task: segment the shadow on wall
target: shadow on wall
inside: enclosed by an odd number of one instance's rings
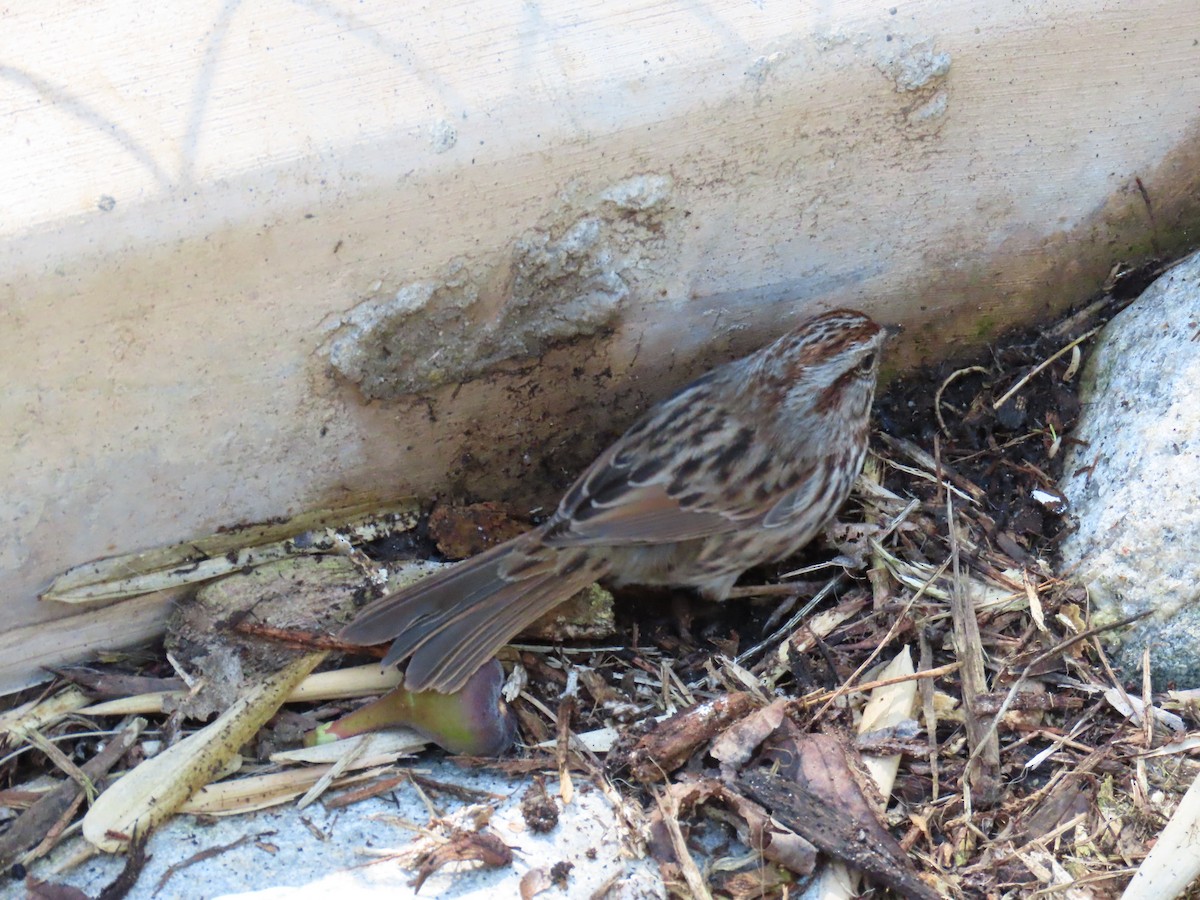
[[[455,259],[435,278],[379,288],[331,326],[322,350],[359,427],[371,445],[410,453],[420,450],[442,468],[444,489],[452,494],[546,504],[643,411],[704,369],[762,346],[806,313],[837,305],[856,305],[856,284],[786,284],[742,293],[664,300],[672,312],[662,314],[665,273],[671,273],[685,216],[670,176],[641,174],[593,196],[564,204],[514,242],[507,256],[489,263]],[[953,262],[954,247],[932,264],[924,288],[870,297],[870,308],[881,318],[902,321],[907,329],[890,347],[884,376],[913,366],[965,356],[1010,327],[1050,317],[1098,292],[1114,268],[1177,256],[1194,247],[1200,230],[1200,142],[1186,142],[1153,173],[1133,177],[1084,223],[1041,243],[1032,254],[1030,234],[1012,234],[989,259]],[[429,447],[414,448],[414,430],[401,425],[423,418]],[[779,318],[780,325],[744,326],[738,309],[757,308],[759,323]],[[778,305],[778,317],[761,316],[762,305]]]

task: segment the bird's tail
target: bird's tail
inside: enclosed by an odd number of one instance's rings
[[[536,532],[516,538],[374,602],[339,634],[348,643],[367,645],[395,639],[383,661],[385,667],[407,659],[405,688],[415,691],[430,689],[449,693],[460,689],[473,673],[529,624],[604,574],[604,564],[580,549],[562,550],[545,547]]]

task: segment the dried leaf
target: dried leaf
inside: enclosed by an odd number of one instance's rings
[[[413,501],[403,501],[391,507],[380,508],[375,504],[362,504],[340,509],[306,513],[286,521],[244,527],[150,551],[106,558],[74,567],[55,579],[40,598],[66,603],[80,603],[124,598],[208,580],[268,562],[313,552],[328,553],[344,543],[348,534],[360,541],[371,541],[413,528],[420,510]]]
[[[89,701],[82,691],[72,686],[45,700],[30,702],[0,715],[0,749],[16,746],[31,732],[44,729],[88,705]]]
[[[1104,693],[1105,699],[1121,714],[1132,718],[1135,722],[1140,724],[1146,705],[1142,699],[1121,691],[1114,687],[1107,689]],[[1150,713],[1155,722],[1178,734],[1186,732],[1186,726],[1181,717],[1155,706],[1150,706]]]
[[[169,817],[193,794],[226,766],[239,750],[277,710],[290,691],[325,658],[326,653],[306,654],[241,698],[214,722],[154,757],[143,762],[100,795],[83,820],[83,834],[88,841],[107,852],[118,852],[126,846],[135,832],[145,834]]]
[[[891,728],[896,728],[911,718],[916,704],[917,683],[914,679],[880,687],[872,691],[871,696],[863,712],[859,727],[859,735]],[[885,796],[890,795],[900,763],[900,757],[894,754],[885,756],[873,755],[863,757],[864,764],[871,776],[880,795]],[[913,675],[915,670],[910,651],[906,645],[877,676],[880,681]]]
[[[525,873],[519,883],[519,891],[521,900],[531,900],[531,898],[553,886],[553,882],[548,872],[541,868],[534,868]]]
[[[767,706],[751,713],[722,732],[713,743],[709,753],[721,763],[722,776],[728,777],[745,765],[761,745],[779,726],[784,718],[789,700],[777,699]]]
[[[484,868],[498,868],[511,866],[513,858],[512,850],[496,835],[486,832],[473,832],[459,831],[452,836],[449,841],[428,854],[418,863],[416,876],[411,885],[416,893],[428,878],[440,868],[451,862],[462,861],[476,861],[482,863]]]

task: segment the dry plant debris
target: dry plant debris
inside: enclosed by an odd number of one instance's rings
[[[839,523],[791,565],[751,574],[737,591],[743,599],[716,606],[681,593],[627,589],[617,593],[616,635],[603,643],[519,644],[508,653],[506,696],[519,722],[520,750],[499,760],[461,758],[462,764],[536,776],[524,803],[531,827],[553,829],[580,782],[591,782],[609,798],[631,852],[653,854],[675,896],[748,898],[793,896],[815,878],[824,896],[850,896],[860,872],[874,896],[981,898],[1117,897],[1133,879],[1130,896],[1168,896],[1151,870],[1132,877],[1156,840],[1186,832],[1200,789],[1189,792],[1179,819],[1163,829],[1199,771],[1190,756],[1200,747],[1200,697],[1188,690],[1153,695],[1137,673],[1114,674],[1090,620],[1086,593],[1055,569],[1055,545],[1071,522],[1057,485],[1062,450],[1078,410],[1074,379],[1092,337],[1128,294],[1117,276],[1108,294],[1049,328],[1008,336],[981,357],[900,378],[879,399],[872,459]],[[159,742],[165,753],[201,733],[183,713],[202,690],[159,658],[142,657],[68,673],[0,716],[0,863],[14,871],[46,852],[112,768],[131,768]],[[360,765],[329,758],[300,786],[280,750],[298,745],[301,733],[351,708],[364,693],[305,694],[253,735],[249,773],[260,780],[286,774],[288,783],[228,801],[223,812],[289,801],[320,783],[321,801],[333,807],[399,787],[428,791],[401,763],[420,741],[381,753],[347,742],[335,752],[361,754]],[[447,818],[435,812],[408,854],[417,885],[449,860],[508,866],[512,851],[486,827],[490,797],[474,798],[468,810]],[[472,552],[509,534],[512,522],[501,506],[436,510],[433,529],[447,552]],[[436,555],[425,522],[413,520],[411,532],[359,548],[376,559],[390,548]],[[520,895],[535,896],[569,880],[569,868],[528,872]],[[39,775],[57,782],[52,791],[31,785]],[[130,692],[159,698],[129,706]]]

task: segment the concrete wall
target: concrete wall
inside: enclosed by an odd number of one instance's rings
[[[707,363],[755,347],[809,310],[844,303],[911,326],[893,364],[934,357],[1093,292],[1113,265],[1186,244],[1196,216],[1200,33],[1193,0],[1077,0],[1032,4],[922,0],[908,3],[640,2],[249,4],[152,5],[111,0],[88,4],[52,2],[4,12],[0,65],[0,629],[0,689],[20,682],[33,665],[155,630],[163,602],[147,599],[84,629],[34,596],[58,570],[100,556],[185,539],[220,527],[365,497],[453,491],[545,502],[642,408]]]

